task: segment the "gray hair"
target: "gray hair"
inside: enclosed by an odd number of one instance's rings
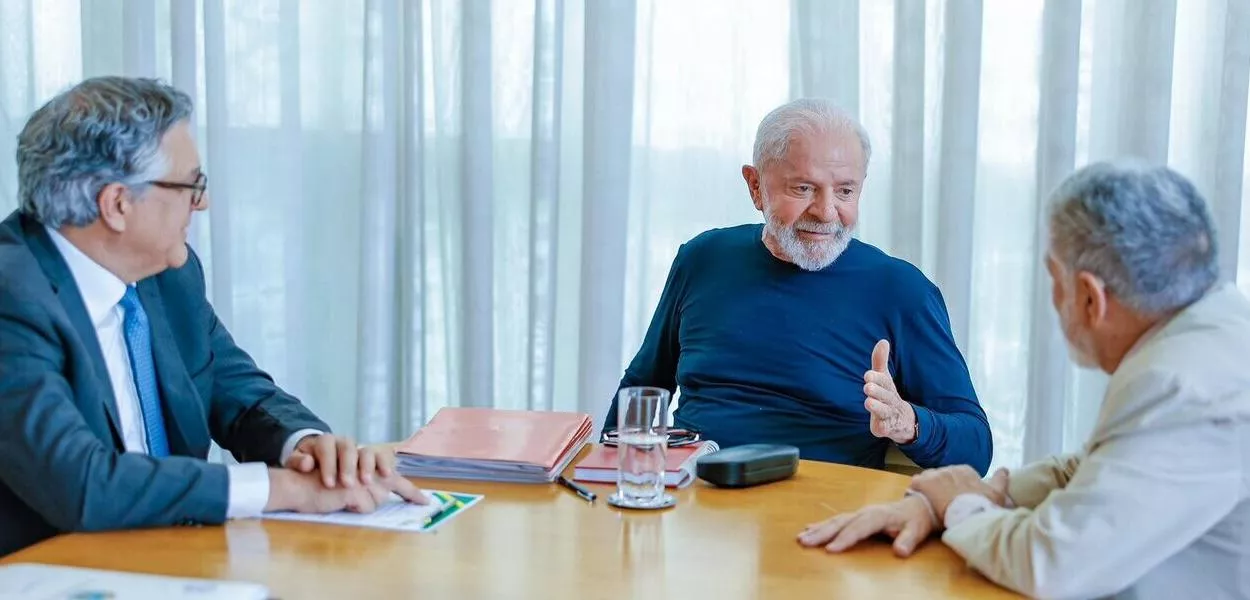
[[[146,182],[160,178],[168,168],[167,158],[160,150],[161,139],[171,127],[190,116],[193,103],[188,95],[157,80],[119,77],[101,77],[86,80],[50,100],[32,115],[19,135],[16,154],[21,210],[48,227],[85,226],[99,218],[97,197],[102,187],[115,182],[126,185],[139,195],[146,187]]]
[[[859,139],[863,151],[865,172],[871,157],[872,149],[869,137],[862,125],[843,109],[830,100],[821,98],[802,98],[786,103],[767,114],[758,126],[753,149],[753,165],[762,170],[766,163],[780,159],[787,153],[791,139],[797,134],[834,131],[853,131]]]
[[[1108,290],[1134,311],[1144,315],[1161,316],[1184,307],[1199,299],[1215,284],[1219,276],[1216,236],[1206,202],[1190,181],[1169,168],[1132,163],[1098,163],[1083,168],[1066,179],[1051,196],[1050,227],[1051,246],[1055,259],[1069,269],[1088,272],[1102,279]]]

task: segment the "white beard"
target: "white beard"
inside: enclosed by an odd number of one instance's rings
[[[1079,367],[1087,369],[1100,369],[1099,365],[1094,352],[1088,339],[1081,335],[1068,325],[1069,321],[1066,310],[1061,310],[1059,315],[1061,327],[1065,338],[1070,359]],[[1069,305],[1065,300],[1064,309]]]
[[[804,217],[790,226],[781,225],[766,199],[764,203],[765,232],[773,237],[782,251],[797,266],[806,271],[820,271],[832,264],[846,249],[850,243],[852,231],[839,223],[824,223]],[[797,236],[800,230],[804,231],[831,234],[831,239],[813,242],[802,240]]]
[[[1096,359],[1091,352],[1082,349],[1076,344],[1069,340],[1068,343],[1068,352],[1070,357],[1077,366],[1086,369],[1099,369],[1100,367]]]

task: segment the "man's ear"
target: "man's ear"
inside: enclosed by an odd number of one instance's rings
[[[762,183],[759,171],[752,165],[747,164],[742,166],[742,174],[747,186],[754,205],[757,210],[763,211],[763,202],[760,187]]]
[[[123,184],[114,182],[106,185],[101,189],[96,198],[101,223],[110,230],[120,233],[126,230],[126,217],[130,215],[133,210],[133,203],[134,199],[129,189]]]
[[[1076,290],[1078,306],[1086,320],[1086,325],[1092,329],[1102,322],[1107,317],[1108,299],[1105,284],[1100,278],[1086,271],[1082,271],[1077,274]]]

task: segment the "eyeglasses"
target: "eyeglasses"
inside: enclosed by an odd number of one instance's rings
[[[668,440],[667,447],[679,447],[691,445],[698,443],[702,440],[701,434],[695,430],[678,428],[674,429],[669,429],[667,433]],[[602,432],[600,443],[606,446],[615,446],[619,445],[619,433],[614,429]]]
[[[188,190],[192,190],[191,206],[195,208],[199,207],[203,199],[207,186],[207,175],[201,172],[193,183],[172,182],[160,181],[156,180],[147,182],[148,184],[167,189]]]

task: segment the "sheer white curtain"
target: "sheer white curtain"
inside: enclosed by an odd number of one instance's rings
[[[1237,0],[1118,0],[922,1],[794,0],[790,2],[639,2],[638,58],[656,66],[638,65],[635,116],[635,175],[631,189],[631,244],[626,329],[626,359],[640,339],[676,245],[707,227],[756,219],[736,171],[749,156],[752,127],[769,108],[791,96],[831,96],[858,115],[874,138],[874,155],[862,203],[860,238],[919,265],[941,288],[994,433],[996,465],[1012,465],[1056,451],[1079,448],[1094,420],[1106,377],[1072,368],[1049,301],[1049,281],[1040,258],[1045,238],[1043,201],[1050,190],[1078,165],[1121,155],[1167,162],[1195,179],[1210,201],[1219,221],[1225,273],[1250,288],[1250,258],[1241,233],[1250,229],[1243,205],[1250,204],[1250,173],[1246,152],[1247,75],[1250,69],[1249,3]],[[676,140],[677,152],[659,159],[664,139]]]
[[[1098,159],[1131,154],[1169,163],[1194,178],[1217,212],[1227,275],[1250,285],[1250,181],[1246,129],[1250,4],[1241,0],[592,0],[0,0],[0,156],[12,157],[15,137],[31,109],[82,77],[110,73],[162,76],[196,95],[198,134],[211,184],[213,208],[195,222],[193,242],[208,264],[213,302],[244,348],[339,430],[373,441],[404,437],[442,406],[454,404],[602,411],[647,325],[676,246],[706,228],[757,220],[738,175],[759,119],[776,104],[800,95],[831,96],[861,117],[876,147],[863,202],[860,238],[917,264],[941,286],[995,435],[995,463],[1007,465],[1079,444],[1092,422],[1104,378],[1072,370],[1050,308],[1040,259],[1044,195],[1074,167]],[[11,162],[0,163],[0,210],[16,207],[16,176]]]

